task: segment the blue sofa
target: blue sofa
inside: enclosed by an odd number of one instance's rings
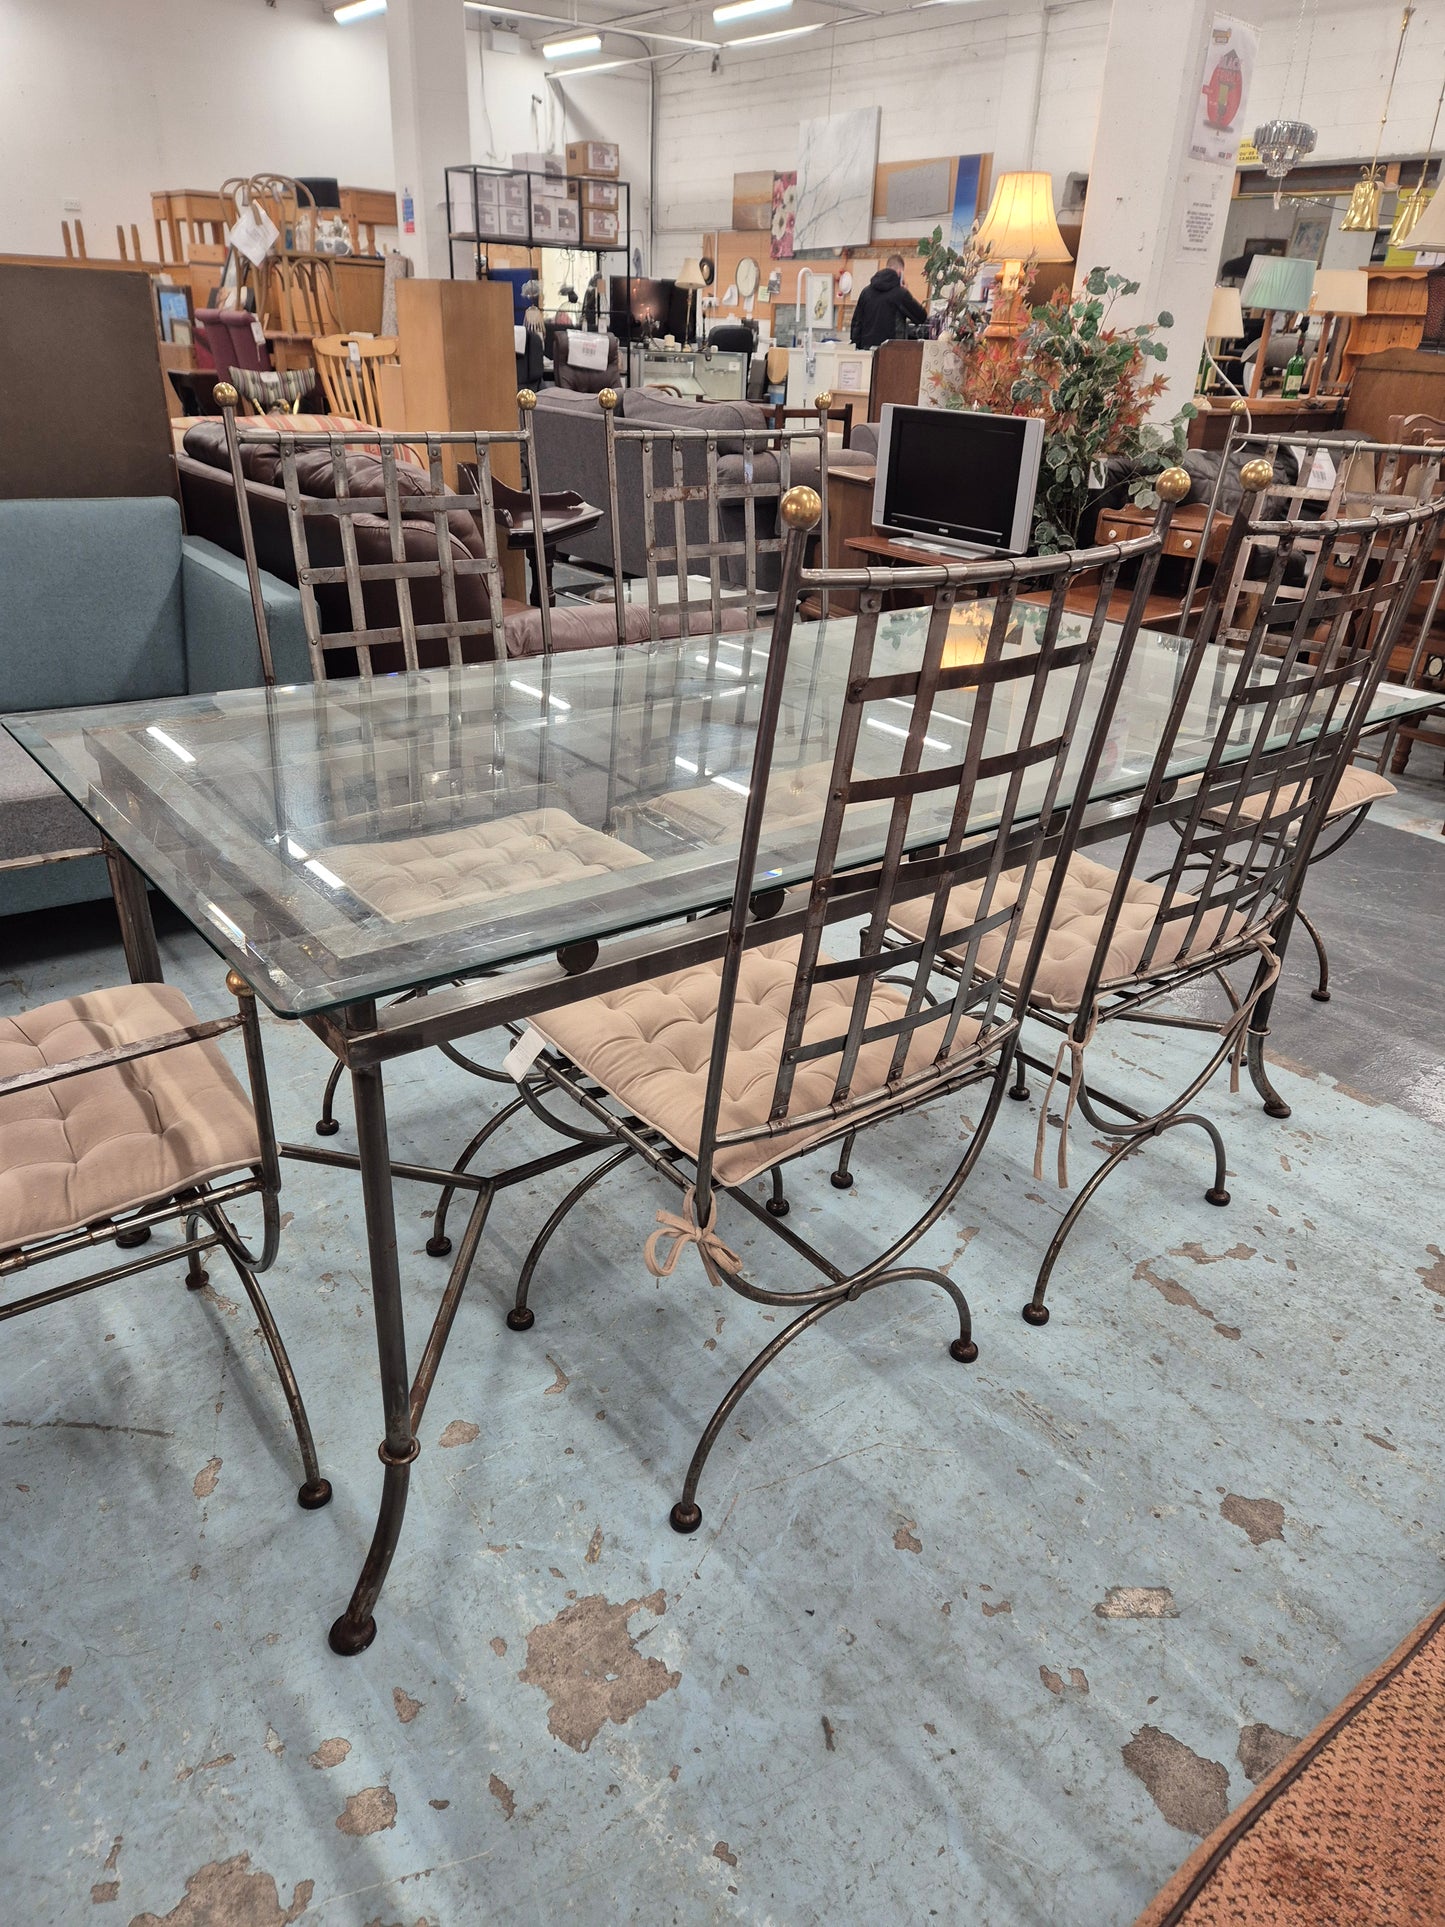
[[[169,497],[0,501],[0,713],[133,701],[256,685],[263,679],[244,564],[210,542],[182,535],[179,506]],[[56,852],[98,849],[96,829],[8,734],[0,728],[0,916],[108,896],[105,861],[97,854],[60,862],[36,862]],[[264,590],[276,677],[281,682],[310,681],[299,593],[294,587],[266,576]]]

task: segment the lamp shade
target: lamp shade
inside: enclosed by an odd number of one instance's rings
[[[1434,252],[1445,252],[1445,197],[1437,190],[1411,231],[1405,243],[1409,248]]]
[[[1023,261],[1031,259],[1041,263],[1064,263],[1072,259],[1058,228],[1054,212],[1052,178],[1048,171],[1004,173],[995,184],[988,210],[977,236],[978,249],[995,261]]]
[[[1213,290],[1205,332],[1209,339],[1233,339],[1245,333],[1242,306],[1239,289],[1217,285]]]
[[[1242,307],[1283,312],[1304,312],[1308,306],[1316,275],[1316,265],[1312,260],[1294,257],[1255,255],[1252,259],[1240,297]]]
[[[1357,269],[1321,269],[1317,271],[1308,311],[1316,315],[1362,315],[1368,312],[1368,277],[1365,271]]]
[[[707,285],[698,260],[694,258],[687,258],[681,269],[674,278],[674,285],[685,290],[701,289]]]

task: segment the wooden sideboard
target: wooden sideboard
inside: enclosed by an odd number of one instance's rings
[[[1391,417],[1421,413],[1445,420],[1445,354],[1412,348],[1392,348],[1365,358],[1356,367],[1343,426],[1371,439],[1388,440]]]

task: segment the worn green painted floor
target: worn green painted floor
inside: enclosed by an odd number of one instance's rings
[[[1404,1080],[1392,1099],[1329,1064],[1328,1027],[1369,1002],[1343,931],[1337,1004],[1319,1008],[1292,986],[1279,1023],[1293,1118],[1281,1126],[1220,1083],[1210,1105],[1230,1144],[1232,1208],[1206,1206],[1204,1141],[1174,1132],[1106,1185],[1055,1274],[1053,1323],[1034,1332],[1016,1315],[1061,1199],[1031,1177],[1033,1109],[1007,1104],[973,1186],[920,1260],[945,1264],[972,1297],[980,1360],[952,1363],[945,1301],[913,1286],[880,1293],[823,1324],[761,1381],[712,1458],[695,1539],[665,1525],[697,1429],[731,1374],[775,1329],[766,1313],[709,1289],[689,1257],[660,1285],[639,1261],[660,1191],[625,1168],[556,1241],[535,1290],[536,1328],[513,1336],[500,1317],[527,1234],[562,1181],[501,1201],[428,1414],[406,1531],[368,1654],[338,1662],[323,1635],[349,1588],[374,1515],[380,1426],[357,1189],[349,1176],[288,1165],[283,1203],[294,1215],[269,1288],[302,1378],[336,1503],[303,1515],[282,1406],[249,1319],[221,1271],[201,1303],[169,1271],[5,1326],[0,1448],[5,1921],[167,1921],[174,1927],[589,1921],[1125,1923],[1291,1736],[1304,1733],[1445,1594],[1439,1472],[1445,1321],[1440,1129]],[[805,1164],[790,1181],[796,1219],[846,1247],[909,1208],[958,1139],[942,1107],[879,1134],[847,1196]],[[1,967],[0,1011],[121,974],[100,922],[73,918],[26,936]],[[443,1159],[468,1132],[487,1092],[437,1057],[390,1074],[394,1149]],[[327,1060],[307,1036],[267,1023],[281,1131],[307,1132]],[[430,1195],[403,1192],[405,1278],[418,1334],[445,1269],[422,1253]],[[1393,863],[1418,866],[1409,911],[1439,921],[1445,854],[1429,840],[1380,830]],[[165,940],[167,971],[209,1012],[223,1003],[216,960],[189,936]],[[1404,1001],[1439,1077],[1440,978],[1414,959]],[[1125,1053],[1147,1087],[1177,1044],[1154,1038]],[[764,1258],[768,1234],[723,1221],[728,1240]]]

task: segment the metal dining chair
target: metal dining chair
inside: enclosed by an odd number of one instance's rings
[[[817,493],[796,487],[785,496],[782,579],[764,667],[755,684],[756,732],[722,959],[551,1011],[532,1021],[550,1049],[535,1061],[545,1086],[566,1095],[617,1147],[576,1184],[544,1224],[524,1262],[508,1327],[522,1332],[535,1322],[529,1294],[541,1255],[561,1223],[598,1180],[635,1156],[683,1195],[680,1212],[660,1211],[644,1255],[650,1272],[665,1277],[691,1244],[709,1283],[794,1314],[732,1384],[703,1430],[670,1520],[680,1533],[699,1527],[698,1482],[723,1425],[768,1364],[829,1313],[884,1285],[919,1282],[941,1289],[952,1307],[951,1357],[965,1363],[977,1356],[967,1298],[949,1272],[909,1256],[954,1202],[982,1152],[1006,1085],[1021,1017],[1001,992],[1009,968],[1028,986],[1085,812],[1172,509],[1189,483],[1177,470],[1162,482],[1158,528],[1135,542],[1032,560],[991,560],[906,569],[805,570],[804,550],[822,515]],[[883,1246],[862,1264],[839,1265],[788,1226],[778,1173],[785,1163],[971,1087],[979,1093],[962,1154],[913,1223],[889,1225]],[[784,834],[807,850],[805,881],[788,893],[778,887],[772,795],[799,603],[836,587],[859,591],[827,795],[811,826],[785,817]],[[751,1277],[717,1222],[720,1196],[775,1231],[785,1249],[820,1272],[821,1282],[798,1289]],[[879,623],[886,594],[899,588],[926,593],[925,634],[905,650],[893,625]],[[1029,883],[1052,857],[1055,881],[1044,888],[1045,914],[1033,931],[999,886],[1015,865]],[[1138,562],[1138,577],[1105,668],[1098,660],[1121,567]],[[825,926],[844,916],[864,924],[857,956],[825,948]],[[958,634],[958,601],[970,595],[991,597],[985,632]],[[905,903],[915,915],[916,936],[891,947],[886,934]],[[945,994],[933,989],[945,953],[962,959]],[[1088,614],[1067,611],[1069,591],[1088,588]],[[955,887],[963,874],[977,878],[963,915]],[[1078,763],[1072,802],[1062,786],[1071,752]],[[770,1176],[774,1196],[764,1204],[749,1187]]]
[[[1335,434],[1288,444],[1298,472],[1294,482],[1282,482],[1277,471],[1261,506],[1271,522],[1286,522],[1298,530],[1293,565],[1278,589],[1281,606],[1303,593],[1311,540],[1303,530],[1312,513],[1326,523],[1338,518],[1354,519],[1437,498],[1441,491],[1441,464],[1445,449],[1412,436],[1386,443]],[[1374,805],[1398,793],[1384,773],[1396,732],[1381,734],[1371,768],[1368,745],[1339,773],[1309,867],[1327,860],[1359,831]],[[1263,532],[1246,536],[1229,576],[1219,622],[1219,639],[1241,645],[1248,634],[1251,605],[1267,579],[1276,537]],[[1395,651],[1409,654],[1412,631],[1422,640],[1431,633],[1445,580],[1445,554],[1429,557]],[[1329,959],[1324,937],[1300,901],[1293,913],[1315,951],[1318,979],[1310,994],[1317,1003],[1331,1000]],[[1279,436],[1240,437],[1237,446],[1274,466],[1281,443]],[[1331,568],[1339,571],[1349,565],[1336,540]],[[1258,813],[1263,800],[1251,799],[1245,814]]]
[[[180,1241],[0,1303],[4,1321],[185,1258],[187,1287],[197,1291],[209,1282],[203,1256],[213,1252],[228,1259],[246,1291],[282,1384],[305,1471],[297,1502],[310,1511],[328,1503],[332,1486],[321,1477],[304,1402],[280,1332],[257,1277],[275,1261],[280,1236],[280,1170],[254,995],[244,979],[232,972],[226,981],[239,1006],[236,1016],[202,1022],[180,991],[160,983],[137,983],[85,993],[0,1021],[0,1280],[11,1280],[37,1266],[110,1244],[127,1253],[147,1245],[156,1229],[181,1223]],[[264,1216],[261,1251],[253,1254],[230,1219],[233,1204],[257,1196]],[[250,1082],[249,1098],[217,1047],[218,1037],[240,1030]]]
[[[1000,959],[1000,971],[1015,1009],[1060,1037],[1052,1063],[1019,1043],[1013,1097],[1027,1098],[1027,1068],[1043,1074],[1035,1164],[1041,1176],[1054,1092],[1064,1090],[1057,1177],[1067,1185],[1067,1139],[1074,1110],[1112,1147],[1074,1197],[1048,1246],[1023,1318],[1036,1326],[1048,1322],[1046,1291],[1056,1261],[1085,1207],[1119,1163],[1167,1131],[1186,1124],[1206,1132],[1215,1160],[1207,1202],[1227,1206],[1225,1147],[1216,1124],[1191,1106],[1226,1061],[1236,1074],[1244,1061],[1270,1115],[1290,1115],[1268,1078],[1263,1054],[1272,997],[1305,873],[1445,513],[1440,501],[1360,519],[1262,522],[1257,508],[1272,479],[1268,462],[1255,461],[1241,471],[1246,493],[1231,524],[1219,573],[1187,653],[1150,768],[1141,808],[1107,864],[1078,855],[1031,880],[1017,869],[1008,878],[1003,900],[1024,906],[1025,928],[1045,930],[1034,977]],[[1215,1041],[1182,1090],[1140,1107],[1101,1089],[1089,1074],[1088,1053],[1105,1026],[1122,1022],[1204,1034]],[[1231,569],[1245,541],[1267,544],[1270,561],[1244,634],[1226,638],[1223,627]],[[1179,787],[1169,818],[1175,842],[1172,860],[1151,879],[1141,872],[1145,830]],[[1198,738],[1198,774],[1183,780],[1175,774],[1179,740]],[[907,906],[893,921],[901,942],[919,940],[919,912]],[[1222,1012],[1178,999],[1202,985],[1223,992]],[[965,971],[969,958],[955,944],[943,956],[945,973]],[[1304,559],[1304,582],[1288,582],[1296,557]],[[966,888],[953,914],[970,914]]]

